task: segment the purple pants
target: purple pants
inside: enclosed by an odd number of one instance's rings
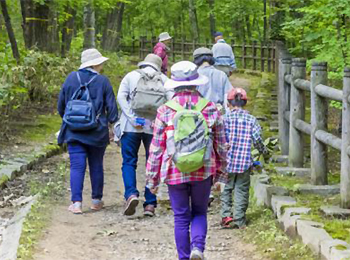
[[[174,212],[175,238],[178,254],[180,260],[188,260],[190,257],[191,249],[195,247],[204,252],[207,232],[207,215],[208,203],[212,182],[212,176],[203,181],[186,183],[177,185],[169,185],[169,194],[172,208]],[[191,224],[191,239],[189,230]]]

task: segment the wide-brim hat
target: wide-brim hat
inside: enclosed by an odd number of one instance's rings
[[[159,42],[160,42],[172,39],[172,38],[169,34],[168,32],[164,32],[160,34],[159,37]]]
[[[145,57],[144,61],[142,61],[138,63],[138,67],[147,66],[151,66],[158,71],[162,70],[161,69],[162,63],[162,59],[157,55],[153,54],[149,54]]]
[[[82,52],[81,59],[81,64],[79,68],[80,69],[88,68],[88,67],[100,65],[101,64],[108,60],[109,58],[104,57],[97,49],[91,48],[92,49],[88,49]]]
[[[174,89],[178,87],[185,86],[199,86],[207,84],[209,80],[206,76],[199,74],[197,70],[197,66],[193,63],[189,61],[182,61],[175,63],[171,68],[171,79],[167,80],[165,83],[164,87],[169,90]]]

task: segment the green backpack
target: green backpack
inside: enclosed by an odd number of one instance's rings
[[[204,166],[205,161],[210,160],[212,142],[209,133],[209,129],[206,121],[202,113],[202,111],[207,105],[209,101],[205,99],[200,99],[193,110],[186,109],[174,100],[169,101],[165,105],[177,112],[172,121],[174,128],[174,135],[167,140],[167,145],[168,155],[171,157],[179,171],[186,173],[194,172]]]

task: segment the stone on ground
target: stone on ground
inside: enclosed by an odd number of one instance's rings
[[[322,206],[320,209],[323,214],[328,217],[342,218],[346,218],[350,217],[350,209],[345,209],[341,208],[338,206]]]

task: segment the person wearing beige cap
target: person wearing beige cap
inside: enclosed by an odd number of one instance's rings
[[[166,75],[167,75],[168,59],[167,51],[171,49],[168,47],[172,38],[169,34],[168,32],[164,32],[159,35],[159,41],[155,46],[153,50],[153,53],[159,56],[162,60],[162,64],[161,71]]]
[[[105,150],[109,142],[109,130],[108,125],[116,122],[118,118],[118,111],[115,97],[112,87],[108,78],[100,74],[104,64],[108,59],[95,49],[88,49],[82,52],[81,61],[81,65],[78,70],[69,74],[62,87],[59,95],[58,106],[58,111],[63,120],[58,139],[58,144],[67,143],[70,160],[70,173],[71,199],[72,203],[69,208],[72,213],[77,214],[83,213],[82,208],[82,195],[84,178],[88,160],[92,190],[92,202],[91,209],[96,211],[102,209],[103,205],[102,199],[104,182],[103,161]]]
[[[139,202],[139,192],[136,185],[136,172],[138,157],[138,153],[141,143],[143,143],[146,151],[146,159],[148,156],[149,148],[153,135],[152,122],[156,117],[157,103],[160,105],[164,103],[172,96],[171,92],[166,92],[163,86],[168,79],[161,71],[162,62],[161,58],[154,54],[148,54],[144,60],[138,64],[139,69],[133,71],[127,74],[123,79],[120,85],[117,97],[118,102],[122,111],[120,122],[120,132],[121,136],[117,138],[120,139],[123,160],[122,167],[122,171],[125,190],[124,196],[126,201],[124,214],[128,216],[133,215]],[[157,203],[157,197],[151,193],[147,187],[144,192],[145,195],[144,215],[153,217]],[[147,93],[150,88],[151,92]]]

